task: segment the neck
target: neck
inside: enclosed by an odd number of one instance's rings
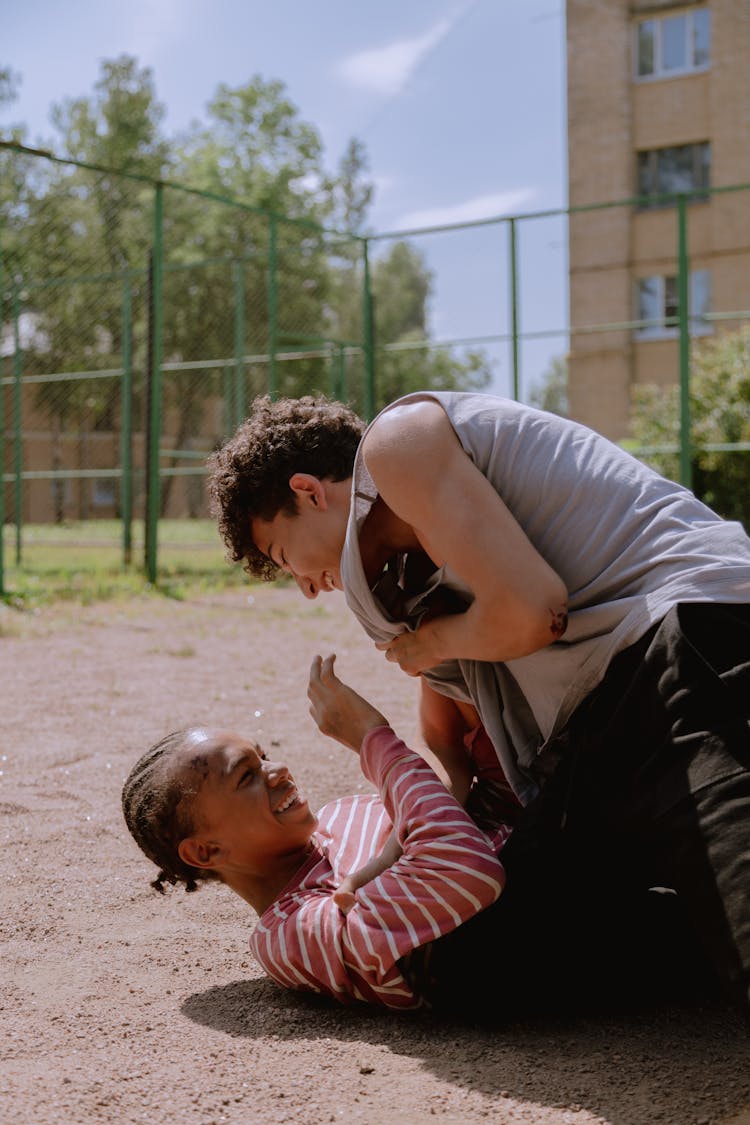
[[[364,520],[360,533],[359,541],[360,551],[364,572],[369,583],[373,582],[385,565],[395,554],[422,549],[413,528],[394,513],[381,498],[377,497]]]
[[[250,904],[260,917],[278,898],[284,888],[309,857],[313,846],[311,839],[305,846],[285,856],[276,858],[261,875],[251,872],[241,870],[227,869],[220,871],[222,882]]]

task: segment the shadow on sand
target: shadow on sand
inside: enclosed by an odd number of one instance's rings
[[[238,1038],[312,1041],[323,1038],[385,1046],[394,1053],[411,1057],[439,1078],[492,1096],[570,1110],[585,1108],[615,1125],[649,1125],[658,1120],[679,1120],[682,1125],[715,1122],[728,1118],[750,1104],[750,1038],[743,1019],[726,1009],[669,1009],[637,1014],[567,1018],[558,1016],[491,1027],[439,1020],[429,1015],[403,1016],[366,1008],[343,1008],[318,999],[285,992],[266,980],[237,981],[194,994],[184,1000],[181,1011],[191,1020]]]

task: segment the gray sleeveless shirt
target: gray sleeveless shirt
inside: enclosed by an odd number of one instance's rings
[[[506,663],[469,660],[445,662],[424,676],[441,693],[474,703],[512,786],[522,801],[528,801],[537,790],[528,768],[545,742],[562,729],[576,707],[601,680],[613,655],[634,642],[679,601],[750,602],[750,541],[739,524],[722,520],[684,488],[659,476],[608,440],[581,425],[499,397],[475,393],[422,392],[404,397],[386,408],[432,398],[444,409],[467,455],[491,483],[534,546],[563,580],[569,593],[569,623],[564,637],[544,649]],[[359,550],[359,530],[377,494],[359,448],[353,473],[351,510],[340,572],[348,604],[372,639],[379,642],[418,626],[428,595],[438,586],[456,590],[469,602],[473,593],[447,566],[436,571],[422,589],[405,598],[395,614],[367,585]]]

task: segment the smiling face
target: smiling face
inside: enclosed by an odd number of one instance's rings
[[[270,521],[256,517],[252,522],[252,535],[257,548],[281,569],[292,576],[306,597],[315,598],[319,593],[341,588],[340,567],[349,512],[350,482],[321,481],[311,475],[299,473],[291,478],[290,487],[296,496],[296,512],[288,513],[281,511]]]
[[[270,762],[256,743],[229,732],[195,731],[189,741],[182,747],[177,767],[181,772],[185,790],[190,794],[193,835],[179,844],[180,857],[193,866],[213,868],[225,881],[232,883],[243,877],[266,877],[277,867],[304,855],[317,821],[305,798],[298,790],[286,765]]]

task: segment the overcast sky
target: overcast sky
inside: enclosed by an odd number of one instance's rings
[[[283,81],[302,118],[317,126],[324,142],[326,166],[333,171],[352,135],[364,141],[377,191],[369,222],[379,232],[565,206],[566,198],[564,70],[564,0],[317,0],[127,0],[26,0],[4,6],[0,61],[21,76],[20,97],[0,115],[0,128],[19,121],[29,126],[31,142],[52,140],[49,109],[53,102],[91,93],[102,61],[128,52],[153,70],[158,98],[167,107],[166,130],[172,134],[201,118],[218,84],[242,85],[256,75]],[[505,231],[425,240],[420,244],[437,276],[430,327],[438,338],[490,334],[507,330],[507,239]],[[565,233],[562,224],[538,221],[521,227],[523,329],[560,328],[565,318]],[[524,357],[527,378],[536,378],[548,355],[565,351],[564,339],[527,344]],[[497,388],[504,389],[507,347],[498,349]]]

